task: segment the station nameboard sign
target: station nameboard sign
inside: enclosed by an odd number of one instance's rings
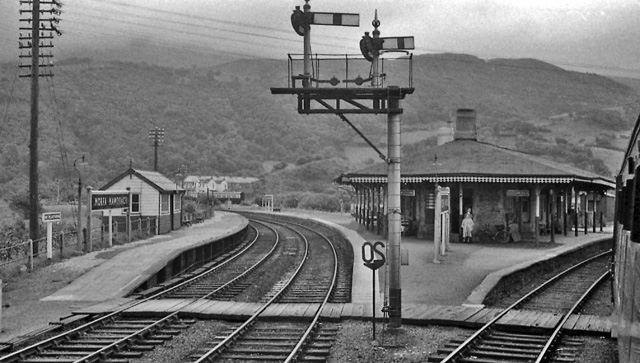
[[[528,197],[529,195],[529,190],[507,190],[506,195],[510,197]]]
[[[61,213],[59,212],[48,212],[42,214],[42,218],[43,222],[57,222],[61,220]]]
[[[92,210],[116,209],[123,208],[129,208],[129,193],[113,193],[105,194],[102,193],[98,194],[91,194],[91,204]]]
[[[400,194],[402,196],[415,197],[416,193],[414,189],[401,189]]]

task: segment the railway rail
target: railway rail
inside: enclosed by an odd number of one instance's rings
[[[213,348],[194,361],[211,361],[211,357],[222,357],[244,361],[257,354],[255,349],[280,357],[283,350],[288,352],[281,361],[289,361],[304,354],[328,354],[327,342],[335,335],[335,331],[328,331],[319,324],[319,316],[336,285],[338,266],[336,251],[330,240],[309,230],[286,232],[284,240],[275,228],[267,227],[266,222],[251,221],[256,229],[255,238],[218,265],[203,267],[193,272],[182,282],[163,287],[161,291],[141,299],[120,310],[97,318],[78,327],[0,358],[0,362],[32,363],[39,362],[127,362],[178,334],[195,321],[178,318],[179,311],[157,318],[142,318],[126,311],[150,300],[176,296],[198,300],[215,298],[228,299],[229,293],[220,294],[221,291],[242,291],[239,282],[256,273],[280,248],[280,255],[296,256],[296,268],[285,274],[286,280],[276,284],[270,297],[259,311]],[[259,316],[267,307],[284,297],[293,302],[314,302],[316,311],[314,318],[308,321],[281,323],[289,326],[286,334],[265,333],[265,324]],[[211,274],[216,276],[217,282],[211,284]],[[287,230],[280,222],[279,231]],[[304,241],[304,247],[297,246],[300,241]],[[329,267],[330,273],[320,273]],[[322,260],[321,267],[314,261]]]
[[[335,248],[329,239],[319,234],[306,230],[305,232],[295,229],[305,242],[306,252],[304,257],[294,273],[282,284],[282,288],[263,304],[261,308],[242,324],[220,340],[212,347],[197,357],[192,357],[194,362],[233,361],[247,362],[268,360],[273,361],[290,362],[303,355],[328,355],[330,347],[322,346],[321,349],[313,339],[326,338],[327,332],[320,333],[322,327],[319,322],[320,314],[327,303],[336,283],[338,271],[338,260]],[[262,315],[269,306],[282,299],[297,302],[317,302],[314,307],[315,312],[310,320],[281,323],[275,325],[271,322],[267,323]],[[321,265],[304,263],[311,260],[315,261],[326,260],[328,250],[332,258]],[[309,346],[308,342],[315,342],[315,347]],[[320,276],[320,284],[316,277]],[[321,296],[321,301],[316,300]],[[274,327],[280,327],[274,331]]]
[[[430,362],[452,363],[457,362],[491,363],[506,362],[531,362],[540,363],[552,358],[567,362],[572,362],[581,341],[561,335],[561,329],[569,317],[576,312],[594,290],[609,277],[610,250],[580,263],[558,274],[511,305],[465,340],[461,341],[452,341],[439,351],[439,356],[428,357]],[[517,314],[517,309],[537,309],[556,313],[561,317],[552,331],[509,331],[499,324],[509,314]]]
[[[255,240],[243,250],[244,253],[234,255],[232,259],[223,262],[208,273],[199,275],[196,279],[191,279],[157,298],[206,298],[220,300],[231,300],[251,285],[251,277],[256,275],[255,271],[273,255],[281,244],[280,234],[274,229],[262,224],[254,224],[257,233]]]

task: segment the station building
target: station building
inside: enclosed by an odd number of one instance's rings
[[[163,234],[181,228],[182,214],[182,203],[184,195],[184,189],[178,186],[177,184],[158,172],[138,170],[131,167],[129,169],[115,178],[99,189],[102,191],[123,191],[130,187],[132,203],[131,201],[131,215],[132,220],[139,219],[144,220],[148,219],[152,221],[152,225],[157,225],[157,234]],[[121,217],[123,223],[125,217]]]
[[[401,196],[402,230],[404,235],[416,235],[420,238],[433,239],[435,214],[436,187],[449,187],[449,236],[452,241],[460,240],[461,222],[465,213],[470,209],[474,220],[474,232],[481,230],[495,232],[499,228],[509,226],[512,232],[515,228],[524,239],[537,239],[540,234],[550,233],[552,224],[556,233],[566,234],[578,225],[595,227],[612,210],[606,203],[612,204],[606,193],[615,187],[615,182],[602,176],[573,167],[487,143],[477,140],[475,110],[464,109],[458,110],[451,137],[440,137],[437,146],[427,150],[417,157],[403,159],[401,166]],[[387,164],[378,164],[360,171],[342,174],[335,181],[340,184],[353,186],[356,193],[356,201],[353,213],[357,221],[381,235],[386,235]]]

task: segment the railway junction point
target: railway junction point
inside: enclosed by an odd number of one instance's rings
[[[58,264],[84,265],[88,271],[58,291],[37,301],[30,302],[22,308],[18,305],[3,309],[0,345],[10,343],[29,333],[46,327],[64,317],[72,314],[112,308],[129,301],[123,296],[148,278],[182,251],[222,238],[240,231],[248,222],[243,216],[217,210],[215,217],[200,224],[149,239],[90,253],[63,261]],[[432,264],[433,243],[415,238],[403,237],[402,248],[408,250],[409,264],[401,267],[403,322],[410,324],[438,323],[447,317],[473,315],[484,308],[479,304],[501,276],[585,244],[612,237],[611,226],[606,232],[582,234],[578,237],[555,236],[558,247],[534,249],[490,247],[477,244],[451,244],[452,251],[442,258],[442,264]],[[327,315],[349,318],[371,318],[372,273],[361,261],[360,248],[364,241],[378,241],[381,237],[360,228],[349,214],[298,213],[294,216],[320,220],[340,229],[352,243],[354,250],[352,304],[333,304]],[[382,295],[376,295],[377,317],[381,317]],[[609,331],[612,325],[607,321],[600,321],[600,330]],[[437,310],[444,310],[448,313],[438,315]],[[378,273],[382,280],[385,274]],[[379,291],[379,282],[375,289]]]

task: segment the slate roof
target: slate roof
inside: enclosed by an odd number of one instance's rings
[[[106,190],[124,178],[130,175],[134,175],[136,176],[150,185],[160,192],[169,193],[181,192],[185,190],[180,187],[173,181],[158,172],[152,171],[137,170],[133,168],[130,168],[109,182],[104,186],[99,189],[102,190]]]
[[[564,183],[575,181],[593,183],[608,187],[615,187],[615,180],[606,178],[600,175],[531,155],[504,148],[487,143],[470,140],[455,140],[426,150],[417,157],[408,158],[403,157],[401,167],[402,182],[411,182],[434,181],[436,177],[439,182],[467,181],[502,182]],[[361,182],[386,182],[387,164],[378,164],[356,172],[343,174],[335,180],[340,183]]]

